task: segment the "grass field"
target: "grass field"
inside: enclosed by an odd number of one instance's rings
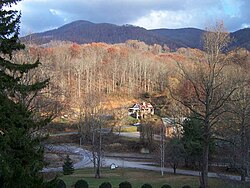
[[[132,184],[133,188],[139,188],[145,183],[149,183],[155,188],[160,188],[164,184],[168,184],[172,186],[172,188],[180,188],[184,185],[189,185],[193,188],[199,188],[199,178],[192,176],[177,175],[169,174],[165,174],[162,177],[159,172],[155,172],[142,170],[132,169],[119,169],[111,170],[107,168],[101,170],[101,179],[95,179],[94,176],[93,169],[88,168],[81,170],[77,170],[71,175],[63,176],[59,177],[66,182],[67,187],[73,187],[76,181],[80,179],[83,179],[88,182],[90,188],[98,188],[102,182],[109,182],[112,184],[112,188],[118,188],[120,182],[124,181],[128,181]],[[228,182],[224,180],[217,179],[211,178],[209,181],[210,188],[248,188],[250,185],[243,185],[238,182]]]

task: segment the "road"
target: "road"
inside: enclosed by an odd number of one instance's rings
[[[80,133],[78,132],[62,132],[64,133],[59,133],[49,134],[50,137],[65,136],[72,135],[77,135]]]
[[[63,144],[65,145],[46,145],[46,149],[54,151],[63,151],[65,152],[79,155],[81,159],[80,161],[74,164],[74,168],[77,169],[88,167],[92,167],[93,165],[92,161],[91,160],[91,152],[88,151],[73,145]],[[122,155],[121,157],[105,157],[104,161],[102,165],[104,167],[108,167],[113,163],[119,167],[126,168],[134,168],[148,170],[157,171],[161,172],[161,167],[153,166],[151,162],[134,161],[130,161],[122,159]],[[207,177],[218,178],[223,178],[240,181],[240,176],[234,175],[220,174],[209,172]],[[187,170],[177,169],[175,173],[179,174],[196,176],[200,176],[200,172],[198,171]],[[43,171],[44,172],[58,171],[62,171],[62,167],[57,167],[59,168],[44,168]],[[173,169],[171,168],[165,168],[163,169],[165,173],[173,173]],[[249,177],[247,181],[250,181]]]
[[[121,133],[117,132],[114,132],[114,134],[121,136],[132,138],[140,138],[140,132],[119,132]]]
[[[119,132],[121,133],[117,132],[114,132],[114,134],[126,137],[133,138],[140,138],[140,132]],[[161,139],[160,135],[154,134],[154,140],[159,140],[157,141],[161,140]]]
[[[64,145],[47,145],[46,144],[45,149],[50,151],[65,152],[78,155],[80,159],[80,161],[74,164],[74,168],[77,169],[79,169],[85,167],[91,167],[92,165],[91,157],[91,153],[88,151],[76,146],[67,144],[62,144]],[[44,168],[43,171],[44,172],[58,171],[62,171],[62,167],[57,167],[55,168]]]

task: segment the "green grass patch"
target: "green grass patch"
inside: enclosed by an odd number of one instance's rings
[[[114,131],[119,132],[119,131],[122,132],[137,132],[138,131],[138,127],[134,126],[123,126],[119,127],[115,127]]]
[[[137,127],[135,126],[128,126],[124,127],[121,127],[121,132],[137,132]]]
[[[98,188],[102,182],[109,182],[112,184],[112,188],[118,188],[120,183],[123,181],[128,181],[132,183],[133,188],[139,188],[145,183],[149,183],[155,188],[160,188],[164,184],[168,184],[172,186],[172,188],[180,188],[184,185],[189,185],[193,188],[199,187],[199,178],[200,177],[169,174],[165,174],[161,177],[160,172],[132,169],[124,169],[120,168],[113,170],[111,170],[108,168],[101,169],[101,179],[95,179],[94,176],[93,168],[87,168],[85,169],[77,170],[71,175],[64,176],[59,177],[64,180],[67,186],[68,187],[72,187],[78,179],[82,179],[86,180],[91,188]],[[239,182],[230,182],[214,178],[209,178],[209,186],[212,188],[247,188],[247,185],[243,185]]]
[[[123,125],[125,125],[128,124],[126,125],[133,124],[139,122],[139,120],[130,116],[127,116],[123,118],[122,121]]]

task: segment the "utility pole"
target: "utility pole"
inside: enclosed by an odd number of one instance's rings
[[[164,169],[165,157],[165,130],[164,123],[161,130],[161,142],[160,146],[161,160],[160,158],[161,166],[161,174],[163,177],[164,173]]]

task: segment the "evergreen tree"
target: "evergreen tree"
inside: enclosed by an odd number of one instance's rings
[[[193,115],[184,121],[183,126],[183,135],[182,140],[186,154],[186,163],[192,162],[191,163],[195,168],[196,163],[199,162],[200,162],[202,155],[202,143],[203,139],[202,134],[202,126],[203,122],[201,121],[197,115]]]
[[[33,80],[32,84],[25,84],[22,80],[28,73],[30,71],[36,68],[40,64],[38,60],[33,64],[22,64],[14,62],[12,58],[14,52],[25,48],[25,46],[21,44],[18,37],[19,33],[20,13],[14,10],[11,10],[11,6],[21,0],[5,0],[0,2],[0,177],[4,187],[23,187],[43,187],[44,183],[42,177],[38,174],[44,168],[43,152],[43,148],[40,144],[42,139],[37,136],[34,136],[33,132],[48,122],[50,118],[46,118],[38,121],[34,116],[30,107],[31,101],[42,88],[46,87],[48,80],[43,81],[41,82]]]
[[[183,136],[181,141],[182,141],[184,148],[186,156],[186,163],[191,162],[192,167],[196,168],[196,163],[199,162],[197,163],[201,162],[203,146],[202,143],[204,139],[202,132],[203,131],[202,128],[204,123],[201,119],[197,114],[194,114],[184,121],[183,126]],[[215,148],[215,143],[214,141],[210,141],[209,146],[209,151],[211,155],[214,152]]]
[[[67,155],[66,159],[63,165],[63,173],[64,175],[68,175],[73,174],[74,170],[73,163],[69,156],[70,155]]]

